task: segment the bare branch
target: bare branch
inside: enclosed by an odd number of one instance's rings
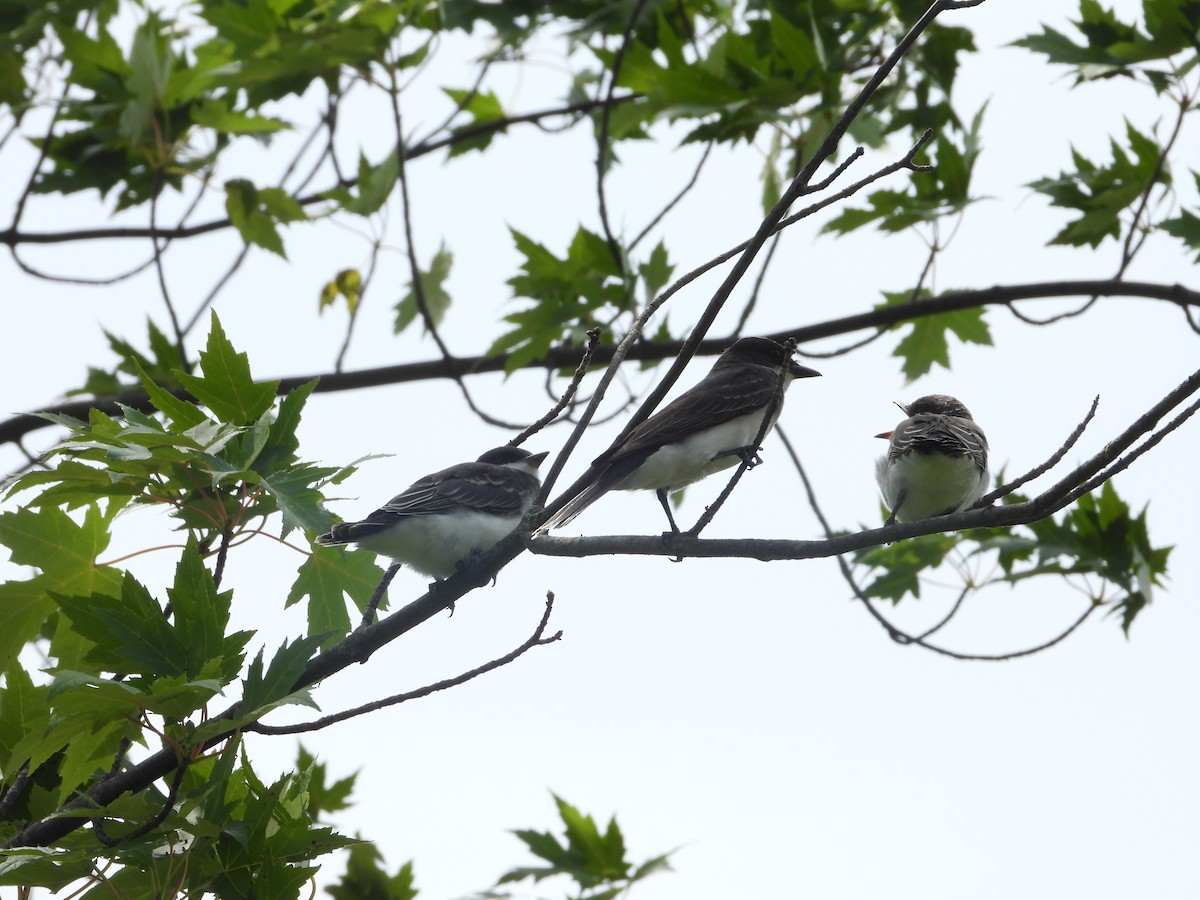
[[[510,441],[509,446],[518,446],[557,418],[560,413],[571,403],[587,371],[601,335],[600,327],[596,327],[587,332],[588,341],[582,357],[570,382],[557,402],[549,411]],[[559,469],[552,469],[545,479],[539,492],[539,502],[543,501],[558,475]]]
[[[398,179],[401,201],[403,225],[414,300],[427,333],[433,339],[445,362],[452,363],[454,358],[440,333],[427,301],[416,252],[412,220],[412,205],[409,191],[408,170],[408,153],[403,132],[395,68],[389,71],[391,82],[389,93],[395,132],[395,150],[398,162]],[[508,429],[519,429],[519,425],[502,421],[486,413],[476,405],[462,377],[454,377],[455,381],[469,409],[478,417],[489,424]]]
[[[157,234],[157,218],[158,204],[161,188],[161,172],[156,170],[149,209],[149,219],[151,231],[156,233],[150,238],[153,252],[153,261],[161,296],[167,311],[175,339],[176,348],[179,354],[182,370],[189,371],[184,334],[167,284],[165,268],[163,264],[163,255],[166,249],[166,244],[160,244]]]
[[[1100,399],[1098,394],[1094,399],[1088,413],[1060,447],[1049,459],[1030,470],[1025,474],[981,497],[973,506],[978,507],[990,506],[997,500],[1010,494],[1025,484],[1053,468],[1078,441],[1095,415]]]
[[[364,610],[362,618],[357,630],[361,630],[374,624],[377,609],[391,582],[402,567],[402,563],[394,561],[385,571],[373,592]]]
[[[295,734],[316,731],[352,718],[458,686],[479,676],[511,663],[535,646],[544,645],[560,640],[563,634],[561,630],[548,637],[543,636],[553,608],[554,594],[548,591],[543,616],[532,634],[523,643],[507,654],[457,676],[411,691],[397,694],[337,713],[324,716],[311,722],[281,726],[273,726],[257,723],[249,726],[244,730],[269,735]]]
[[[540,123],[543,119],[582,114],[598,106],[598,101],[588,100],[549,109],[498,119],[459,129],[444,139],[424,143],[410,148],[406,155],[410,161],[443,148],[480,135],[502,131],[515,124]],[[26,232],[18,230],[15,223],[7,229],[0,231],[0,245],[14,247],[24,244],[51,244],[90,240],[144,238],[151,237],[151,230],[143,227],[103,227],[45,232]],[[188,238],[231,228],[232,222],[226,217],[202,223],[158,232],[159,237],[170,239]],[[295,198],[300,205],[305,206],[328,202],[327,191],[335,187],[348,188],[357,186],[357,179],[347,179],[332,185],[328,189]],[[639,98],[635,93],[613,98],[614,103],[626,102]]]
[[[28,761],[21,764],[4,794],[0,799],[0,821],[5,820],[8,814],[12,809],[16,802],[22,795],[29,781],[29,770]]]
[[[919,635],[914,636],[901,631],[876,609],[871,600],[862,589],[843,555],[839,554],[836,558],[841,575],[855,597],[862,602],[863,607],[897,644],[919,646],[934,653],[965,661],[1003,661],[1042,652],[1062,641],[1084,622],[1096,608],[1094,603],[1068,628],[1052,639],[1034,647],[997,655],[966,654],[928,643],[927,638],[942,628],[956,615],[969,592],[970,585],[964,587],[950,610],[939,622]],[[813,487],[798,456],[784,432],[778,431],[804,486],[809,503],[822,526],[827,538],[832,538],[834,533],[822,511]]]
[[[710,141],[706,145],[689,181],[647,224],[628,245],[631,252],[695,186],[714,146],[714,142]]]
[[[626,535],[564,538],[539,534],[530,543],[531,552],[542,555],[578,557],[596,555],[676,556],[706,558],[742,557],[765,561],[825,558],[907,538],[950,531],[1027,524],[1045,518],[1078,499],[1076,489],[1085,485],[1089,491],[1106,479],[1096,477],[1140,437],[1150,432],[1160,419],[1200,389],[1200,369],[1162,399],[1101,450],[1035,498],[1022,503],[966,511],[819,540],[743,539],[705,540],[681,534],[666,546],[659,536],[650,537]],[[1194,404],[1163,432],[1174,430],[1199,404]],[[1150,439],[1155,445],[1162,437],[1157,435]]]
[[[1178,284],[1100,280],[1084,280],[995,286],[976,290],[952,292],[906,304],[893,305],[858,314],[763,335],[781,341],[794,336],[799,343],[866,330],[874,331],[921,318],[964,309],[1006,304],[1014,300],[1048,299],[1096,294],[1102,297],[1137,297],[1164,301],[1186,310],[1190,308],[1200,309],[1200,292]],[[284,394],[314,379],[319,379],[315,393],[333,392],[441,378],[456,378],[504,371],[508,356],[456,357],[351,371],[291,376],[279,379],[279,394]],[[119,402],[143,411],[151,409],[145,393],[138,388],[112,397],[75,400],[47,406],[37,411],[83,418],[94,408],[111,415],[120,415]],[[642,361],[667,359],[681,352],[683,341],[632,341],[624,349],[598,346],[593,361],[608,365],[620,349],[620,358]],[[0,422],[0,443],[10,442],[53,423],[28,412]],[[552,369],[565,368],[577,364],[577,349],[561,345],[523,368]],[[724,337],[704,340],[697,347],[697,355],[716,356],[734,342],[734,337]]]
[[[159,811],[149,819],[126,834],[116,837],[109,836],[105,831],[100,818],[90,819],[93,832],[99,841],[107,847],[114,848],[144,836],[159,827],[172,811],[180,789],[182,779],[188,768],[188,760],[184,759],[178,764],[165,799]]]
[[[596,184],[599,217],[608,247],[618,272],[624,275],[626,270],[625,256],[611,228],[608,213],[607,197],[604,183],[609,161],[609,130],[614,94],[625,55],[632,39],[635,26],[645,4],[646,0],[637,0],[630,13],[621,41],[613,58],[607,86],[600,108],[600,125],[597,133]]]

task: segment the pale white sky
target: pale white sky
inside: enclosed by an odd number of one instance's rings
[[[1116,622],[1097,617],[1057,649],[1013,663],[960,663],[894,645],[851,598],[833,563],[521,557],[489,587],[315,692],[326,713],[451,676],[509,651],[534,628],[549,588],[564,640],[465,686],[303,738],[337,776],[360,770],[359,790],[340,827],[375,839],[392,869],[411,858],[424,898],[452,898],[489,887],[506,868],[531,863],[510,828],[557,829],[550,790],[603,819],[617,811],[635,861],[677,847],[675,870],[634,890],[640,900],[737,896],[908,899],[1200,897],[1200,777],[1196,770],[1197,606],[1195,422],[1117,480],[1118,490],[1135,508],[1149,502],[1153,541],[1175,544],[1170,581],[1125,640]],[[1197,339],[1174,310],[1154,301],[1104,300],[1087,317],[1036,330],[993,310],[994,348],[951,348],[954,367],[905,386],[888,338],[850,356],[813,363],[825,376],[794,385],[781,420],[816,480],[825,511],[838,528],[879,522],[872,435],[896,424],[893,402],[936,391],[960,396],[989,433],[995,466],[1021,472],[1049,456],[1100,393],[1099,416],[1068,462],[1091,454],[1197,366]],[[1063,30],[1070,5],[988,3],[945,19],[972,27],[983,52],[966,63],[960,106],[969,113],[989,100],[975,193],[995,197],[971,212],[937,268],[937,289],[1111,275],[1119,258],[1111,241],[1092,253],[1043,246],[1064,219],[1022,185],[1067,165],[1069,141],[1092,158],[1107,158],[1108,135],[1124,132],[1123,116],[1145,129],[1167,114],[1146,89],[1110,81],[1070,92],[1068,78],[1008,43],[1045,21]],[[482,351],[509,305],[513,226],[560,251],[577,224],[596,225],[589,135],[546,136],[528,129],[497,140],[487,155],[412,166],[418,251],[426,262],[443,240],[456,255],[446,339],[462,355]],[[301,429],[303,455],[332,465],[387,451],[342,487],[341,515],[362,514],[420,475],[507,441],[510,435],[476,423],[450,383],[435,383],[313,397]],[[10,348],[0,361],[4,412],[34,406],[81,382],[86,364],[107,362],[101,327],[138,340],[146,313],[165,322],[152,276],[92,291],[24,278],[6,255],[0,262],[9,303]],[[341,311],[314,316],[319,285],[341,268],[365,263],[366,244],[348,230],[296,227],[287,234],[290,264],[258,254],[216,304],[229,335],[264,377],[328,370],[341,342]],[[750,330],[771,331],[862,311],[916,278],[924,249],[913,236],[813,237],[823,218],[786,236]],[[711,161],[707,189],[692,195],[661,228],[680,273],[752,234],[758,220],[760,155],[745,146]],[[993,589],[969,603],[941,640],[962,651],[1005,652],[1046,640],[1077,616],[1086,600],[1071,586],[1051,584]],[[777,439],[767,441],[764,465],[745,478],[709,536],[819,537],[819,528]],[[237,627],[258,627],[268,648],[304,628],[299,610],[281,610],[300,555],[262,540],[229,560]],[[609,184],[613,225],[632,235],[687,176],[694,149],[626,148]],[[349,368],[433,357],[436,348],[415,333],[392,338],[390,309],[408,275],[400,252],[387,256],[356,332]],[[181,308],[193,307],[239,242],[223,234],[182,249],[168,274]],[[662,513],[650,495],[609,495],[568,528],[567,533],[658,532]],[[502,73],[497,92],[508,109],[538,109],[562,90],[565,76],[548,46],[534,67]],[[538,375],[470,381],[483,406],[510,418],[535,418],[547,405]],[[32,262],[78,272],[113,272],[130,249],[112,243],[28,254]],[[1197,285],[1189,257],[1164,238],[1146,248],[1128,277]],[[343,150],[379,158],[391,139],[386,122],[351,103]],[[93,221],[93,197],[33,202],[25,227],[47,229]],[[143,511],[120,518],[112,554],[160,540],[165,521]],[[899,626],[919,629],[941,618],[950,595],[933,587],[892,613]],[[293,739],[249,737],[247,750],[266,778],[295,759]],[[221,177],[270,177],[281,150],[247,150]],[[719,282],[709,275],[669,305],[678,331]],[[614,421],[583,441],[565,485],[621,426]],[[169,579],[170,556],[139,557],[133,570],[154,587]],[[422,133],[442,119],[432,100],[405,108],[406,123]],[[722,486],[715,481],[692,489],[680,521],[692,521]],[[394,605],[422,593],[425,579],[402,571],[391,592]],[[904,153],[898,146],[858,162],[853,178]],[[449,67],[429,73],[429,89],[468,82]],[[556,451],[566,432],[549,431],[528,446]],[[1179,159],[1197,159],[1197,135],[1185,132]],[[398,210],[388,225],[392,246],[401,247]],[[1195,204],[1185,172],[1176,173],[1186,203]],[[690,385],[709,365],[702,359],[683,378]],[[18,185],[10,175],[0,185],[6,202]],[[1069,305],[1039,302],[1035,315]],[[711,333],[727,333],[735,309]]]

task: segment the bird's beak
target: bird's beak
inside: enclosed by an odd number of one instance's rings
[[[882,439],[890,440],[895,432],[893,431],[888,431],[874,436],[874,437]]]
[[[540,453],[532,455],[525,460],[532,468],[538,468],[548,455],[549,451],[545,451]]]
[[[789,372],[793,378],[819,377],[822,374],[815,370],[804,366],[797,363],[793,360],[789,360],[788,367]]]

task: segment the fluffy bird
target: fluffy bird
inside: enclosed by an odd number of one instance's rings
[[[988,442],[982,430],[959,399],[945,395],[927,395],[902,408],[907,417],[892,431],[876,435],[889,440],[888,451],[877,462],[877,481],[890,514],[885,524],[912,521],[951,513],[967,508],[982,496],[988,483]]]
[[[750,465],[759,463],[756,438],[782,377],[784,390],[794,378],[816,377],[821,373],[796,363],[783,345],[768,338],[749,337],[738,340],[718,358],[710,372],[698,383],[633,430],[618,446],[599,457],[592,465],[600,467],[591,483],[548,520],[543,529],[565,525],[609,490],[655,490],[673,532],[679,533],[668,503],[668,494],[745,460]],[[768,429],[773,426],[782,409],[782,396],[773,409]]]
[[[454,573],[459,563],[493,546],[518,526],[541,486],[537,470],[547,453],[532,454],[520,448],[506,446],[486,451],[474,462],[461,463],[423,477],[361,521],[339,523],[315,539],[321,546],[353,543],[441,580]]]

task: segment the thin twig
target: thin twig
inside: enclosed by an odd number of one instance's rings
[[[628,18],[622,38],[613,59],[607,87],[600,109],[600,123],[597,135],[596,182],[599,218],[609,250],[618,273],[624,277],[626,270],[626,263],[624,254],[613,232],[609,220],[605,184],[608,160],[609,127],[614,94],[625,55],[633,36],[633,32],[646,0],[636,0]]]
[[[782,238],[782,232],[777,232],[772,237],[762,263],[757,274],[748,299],[741,312],[732,333],[740,336],[746,327],[749,317],[755,308],[767,273],[778,249]]]
[[[587,112],[599,105],[597,101],[590,99],[553,108],[498,119],[459,129],[445,139],[413,146],[407,153],[407,160],[412,160],[479,135],[504,130],[513,124],[538,123],[543,119],[564,116],[577,116]],[[24,244],[50,244],[101,239],[135,239],[151,237],[150,229],[143,227],[103,227],[63,230],[51,232],[19,232],[15,223],[8,228],[0,231],[0,244],[12,247]],[[206,222],[159,232],[159,236],[171,240],[191,237],[231,228],[233,223],[227,216]],[[294,198],[302,207],[328,202],[328,191],[335,187],[351,188],[357,185],[357,179],[345,179],[325,189]],[[614,103],[628,102],[641,96],[633,93],[614,98]],[[141,268],[147,268],[152,262],[148,260]]]
[[[558,417],[561,412],[570,404],[587,372],[593,354],[599,342],[602,330],[598,327],[586,331],[588,340],[581,359],[570,382],[553,407],[540,418],[509,441],[509,446],[518,446]],[[542,498],[549,489],[549,485],[543,484],[541,494]]]
[[[351,342],[353,331],[361,309],[363,301],[375,274],[381,250],[381,244],[377,239],[372,245],[369,264],[367,273],[360,283],[355,302],[351,310],[344,339],[335,361],[334,369],[337,373],[343,371],[344,362]]]
[[[1005,661],[1041,652],[1052,647],[1066,638],[1088,618],[1096,607],[1092,605],[1068,628],[1050,640],[1031,648],[995,655],[963,653],[928,643],[926,638],[940,629],[955,616],[968,593],[968,586],[964,588],[950,611],[942,620],[920,635],[909,635],[898,628],[878,611],[858,583],[843,554],[837,554],[836,560],[843,579],[866,610],[895,642],[904,645],[916,645],[937,654],[964,661]],[[814,488],[786,434],[780,429],[780,435],[805,488],[809,503],[820,523],[828,539],[832,539],[834,533],[817,500]]]
[[[402,562],[393,562],[385,571],[373,592],[364,610],[362,619],[357,630],[362,630],[374,624],[377,609],[391,582],[402,567]]]
[[[1030,470],[1025,474],[981,497],[972,508],[990,506],[999,499],[1010,494],[1025,484],[1053,468],[1078,441],[1096,414],[1100,397],[1096,395],[1088,412],[1062,445],[1044,462]]]
[[[1095,488],[1095,477],[1144,435],[1148,434],[1159,421],[1200,389],[1200,369],[1167,394],[1105,446],[1036,497],[1020,503],[979,508],[812,541],[768,539],[703,539],[677,535],[667,548],[661,539],[629,535],[565,538],[539,534],[528,545],[534,554],[575,557],[616,554],[708,558],[741,557],[766,561],[825,558],[924,535],[976,528],[989,528],[1025,524],[1041,520],[1073,503],[1075,489],[1086,482]],[[1184,419],[1191,414],[1191,407],[1178,418]],[[1173,422],[1164,433],[1178,426]]]
[[[100,817],[91,820],[93,832],[99,841],[107,847],[114,848],[124,843],[130,842],[146,835],[161,825],[174,808],[183,777],[187,770],[189,762],[186,758],[180,761],[176,769],[165,800],[159,811],[151,818],[127,833],[118,837],[109,836],[102,826]]]
[[[432,337],[445,362],[451,363],[454,357],[441,335],[428,304],[416,252],[413,224],[412,205],[409,190],[406,141],[404,136],[395,70],[389,69],[391,87],[389,91],[396,141],[396,152],[398,164],[398,177],[407,254],[415,303],[427,333]],[[469,409],[486,423],[512,430],[520,429],[520,425],[501,420],[487,413],[476,405],[462,377],[454,377],[455,381]]]
[[[628,251],[632,252],[638,245],[693,188],[697,183],[700,175],[716,143],[710,140],[706,145],[702,155],[694,170],[689,181],[647,224],[635,237],[629,244]]]
[[[166,244],[160,244],[157,234],[157,212],[162,180],[161,170],[156,170],[152,188],[152,195],[149,208],[149,222],[152,233],[151,240],[154,266],[157,277],[160,293],[168,314],[181,364],[181,370],[189,371],[184,334],[168,287],[163,259]]]
[[[11,782],[0,801],[0,821],[4,821],[17,801],[22,795],[29,780],[29,769],[28,760],[20,765]]]
[[[1118,459],[1113,464],[1097,474],[1083,484],[1078,486],[1068,495],[1072,501],[1093,490],[1127,468],[1139,457],[1159,443],[1168,434],[1175,430],[1200,409],[1200,399],[1187,407],[1165,426],[1151,434],[1146,440],[1133,451]]]
[[[315,731],[352,718],[415,699],[457,686],[512,662],[534,647],[555,642],[561,639],[563,632],[559,631],[548,637],[543,637],[553,608],[554,594],[548,590],[543,616],[531,636],[516,648],[505,655],[450,679],[444,680],[415,690],[394,695],[337,713],[324,716],[311,722],[281,726],[273,726],[257,723],[248,726],[243,730],[270,735],[294,734]]]

